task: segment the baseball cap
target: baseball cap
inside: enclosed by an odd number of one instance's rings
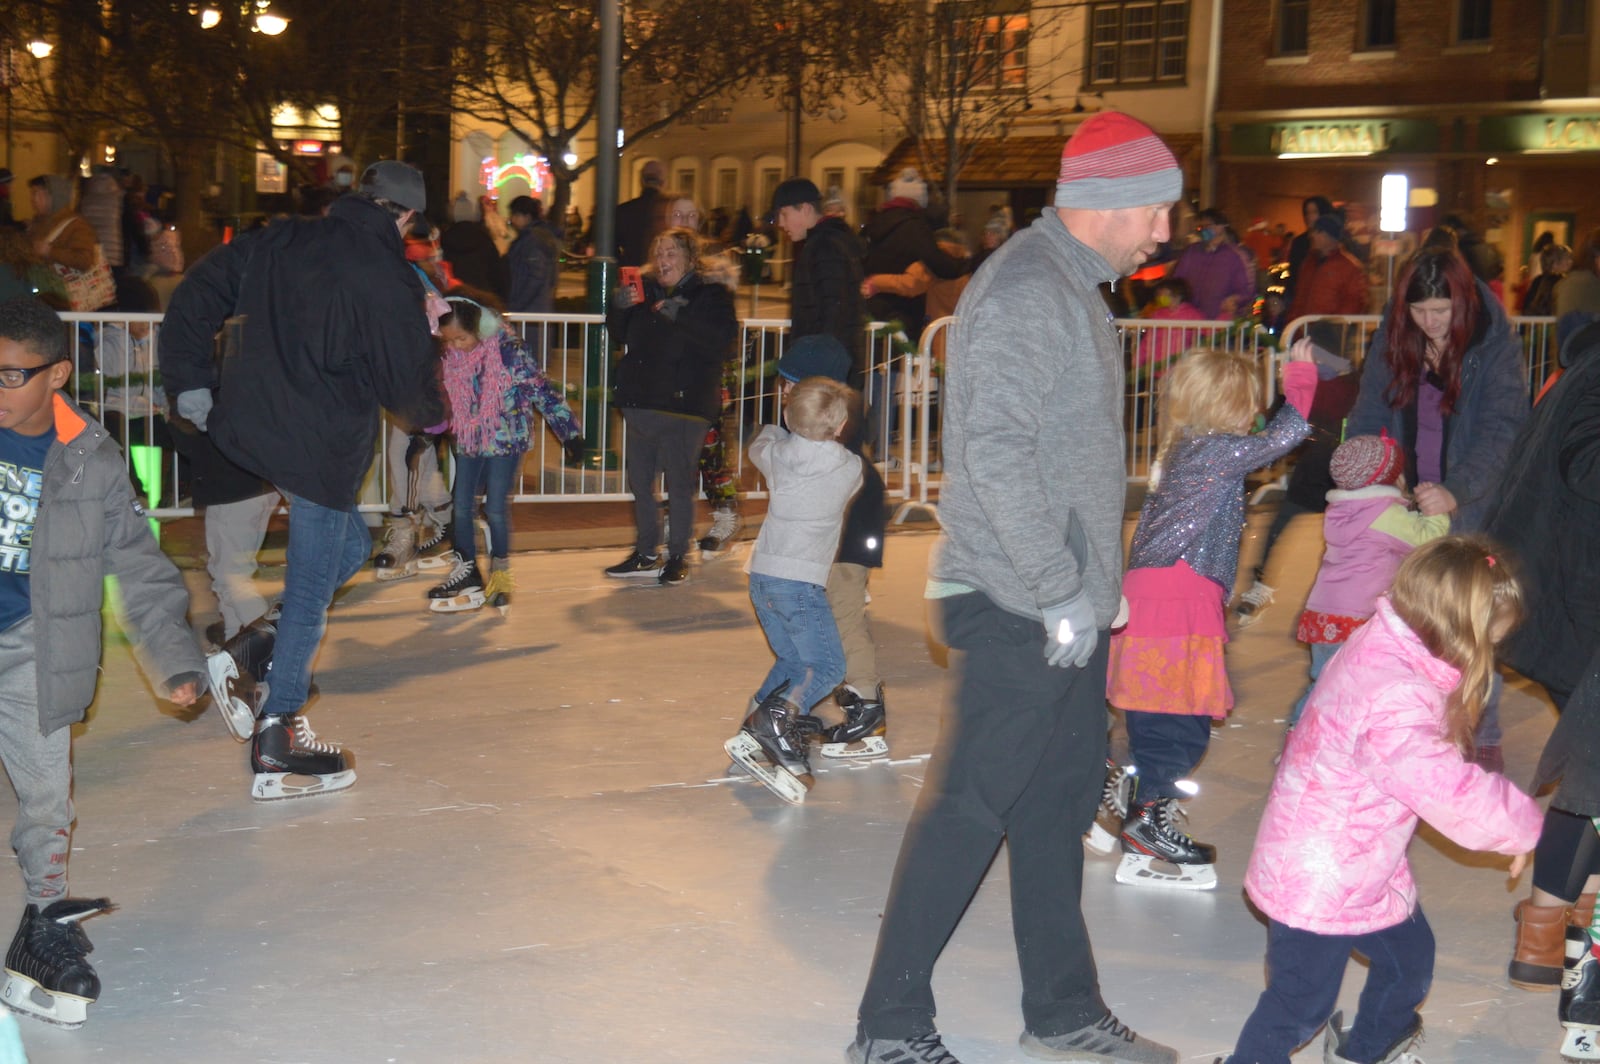
[[[416,167],[395,160],[383,160],[370,165],[361,176],[359,191],[372,198],[387,200],[409,209],[419,211],[426,210],[427,200],[423,175]]]
[[[822,197],[819,189],[812,181],[802,178],[792,178],[779,184],[775,190],[767,219],[769,223],[775,222],[778,211],[784,207],[794,207],[809,203],[817,207],[819,211]]]

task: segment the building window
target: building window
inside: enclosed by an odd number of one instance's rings
[[[1477,43],[1488,42],[1491,37],[1491,0],[1458,0],[1457,19],[1458,24],[1457,43]]]
[[[677,170],[675,191],[680,195],[685,196],[698,202],[696,171],[691,168]]]
[[[1390,50],[1396,46],[1396,0],[1364,0],[1362,7],[1360,49],[1365,50]]]
[[[1090,82],[1097,85],[1122,84],[1181,83],[1185,78],[1188,41],[1189,6],[1187,0],[1131,0],[1119,3],[1097,3],[1092,5],[1090,21]]]
[[[760,173],[757,201],[759,213],[764,213],[771,202],[778,185],[783,180],[782,171],[776,168],[763,168]]]
[[[1298,56],[1307,55],[1309,50],[1309,14],[1310,0],[1280,0],[1278,7],[1276,42],[1276,54],[1282,56]]]
[[[873,213],[878,205],[880,189],[871,182],[875,172],[874,168],[857,168],[855,175],[854,198],[854,218],[861,220],[869,218]]]
[[[1587,16],[1588,0],[1556,0],[1555,31],[1557,36],[1566,37],[1581,37],[1587,34]]]
[[[989,12],[973,15],[960,3],[948,3],[942,10],[944,17],[950,20],[948,33],[943,35],[951,50],[949,60],[953,68],[962,74],[975,92],[1008,92],[1025,90],[1027,81],[1027,52],[1030,22],[1027,3],[1016,3],[1014,11],[995,13],[992,8],[1013,6],[1008,4],[988,4]]]
[[[729,168],[717,169],[716,176],[716,188],[713,207],[733,211],[738,205],[738,170]]]

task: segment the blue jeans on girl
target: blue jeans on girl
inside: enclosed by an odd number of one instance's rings
[[[463,560],[476,560],[474,524],[476,498],[480,490],[484,496],[484,508],[489,531],[489,550],[492,557],[504,559],[509,555],[509,498],[512,484],[523,457],[522,453],[500,456],[471,456],[457,452],[453,488],[453,544]]]

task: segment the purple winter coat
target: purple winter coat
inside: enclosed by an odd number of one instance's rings
[[[1398,925],[1415,909],[1418,892],[1405,854],[1420,817],[1464,848],[1510,854],[1526,853],[1537,843],[1543,816],[1538,805],[1503,776],[1470,764],[1444,735],[1446,698],[1459,681],[1459,670],[1432,656],[1383,597],[1373,618],[1353,635],[1324,670],[1288,742],[1269,797],[1245,877],[1247,895],[1269,918],[1294,928],[1329,935],[1359,935]]]
[[[1449,532],[1449,515],[1426,517],[1407,509],[1401,489],[1388,485],[1375,485],[1359,489],[1328,491],[1324,525],[1325,552],[1306,605],[1306,610],[1355,618],[1369,617],[1379,596],[1387,592],[1402,561],[1418,545]]]

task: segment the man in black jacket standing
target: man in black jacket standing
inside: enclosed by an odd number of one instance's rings
[[[866,368],[863,335],[861,244],[842,219],[822,214],[820,190],[809,179],[795,178],[782,182],[775,191],[771,207],[772,219],[797,247],[791,289],[791,340],[822,333],[834,336],[852,357],[848,384],[859,391],[864,388]]]
[[[308,697],[311,664],[333,595],[367,560],[373,541],[355,505],[361,481],[371,461],[383,406],[411,426],[429,426],[444,418],[435,369],[436,355],[419,278],[405,259],[401,234],[426,204],[423,176],[408,164],[386,161],[367,168],[359,192],[335,201],[326,219],[286,219],[213,250],[193,267],[175,293],[163,327],[159,366],[179,414],[205,432],[227,458],[273,483],[290,501],[290,533],[284,591],[267,696],[257,711],[251,754],[254,799],[297,798],[347,788],[356,778],[338,747],[318,740],[299,713]],[[221,367],[213,358],[214,336],[224,333]]]

